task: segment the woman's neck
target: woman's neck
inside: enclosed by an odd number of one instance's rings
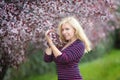
[[[65,46],[61,49],[63,50],[72,44],[73,42],[77,40],[77,38],[75,38],[70,40],[64,45]]]
[[[77,38],[74,38],[70,40],[69,39],[68,44],[69,44],[73,43],[76,39],[77,41]]]

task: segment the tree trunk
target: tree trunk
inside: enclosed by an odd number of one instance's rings
[[[5,56],[5,52],[1,52],[2,54],[0,56],[1,56],[0,61],[0,80],[4,80],[4,78],[8,69],[8,66],[5,60],[6,60]],[[3,54],[4,54],[4,55],[3,56]]]
[[[120,49],[120,29],[116,29],[116,32],[115,37],[116,35],[115,44],[115,48],[116,48]]]
[[[2,65],[4,66],[0,66],[1,69],[0,74],[0,80],[4,80],[4,78],[8,69],[7,65]]]

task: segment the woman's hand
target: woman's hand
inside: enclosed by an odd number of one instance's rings
[[[52,40],[50,36],[49,35],[50,32],[54,30],[48,30],[45,34],[46,39],[47,41],[50,46],[53,45],[54,45]]]
[[[52,53],[52,49],[50,48],[46,48],[45,52],[46,52],[47,55],[51,55]]]
[[[46,54],[51,55],[53,53],[54,56],[56,57],[62,54],[54,44],[52,40],[49,35],[49,31],[50,32],[54,30],[48,30],[45,34],[46,39],[50,47],[50,49],[46,49]],[[50,52],[50,50],[51,50],[51,51]]]

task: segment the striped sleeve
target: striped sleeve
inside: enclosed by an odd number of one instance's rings
[[[52,62],[53,60],[53,55],[47,55],[45,52],[44,57],[44,61],[47,62]]]
[[[72,46],[68,48],[70,49],[67,49],[63,51],[62,50],[62,55],[58,56],[56,59],[57,62],[66,63],[73,62],[71,61],[76,61],[80,60],[83,54],[84,54],[84,50],[85,48],[83,43],[81,42],[82,43],[75,44]]]

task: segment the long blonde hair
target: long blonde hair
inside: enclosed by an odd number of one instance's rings
[[[78,39],[82,41],[85,45],[85,52],[89,52],[91,49],[91,44],[89,40],[85,34],[84,30],[83,29],[78,21],[74,16],[69,16],[71,17],[66,17],[62,19],[58,26],[58,30],[60,37],[60,38],[64,43],[65,40],[63,36],[62,35],[62,28],[61,28],[63,24],[67,23],[71,25],[75,30],[75,34],[77,38]]]

